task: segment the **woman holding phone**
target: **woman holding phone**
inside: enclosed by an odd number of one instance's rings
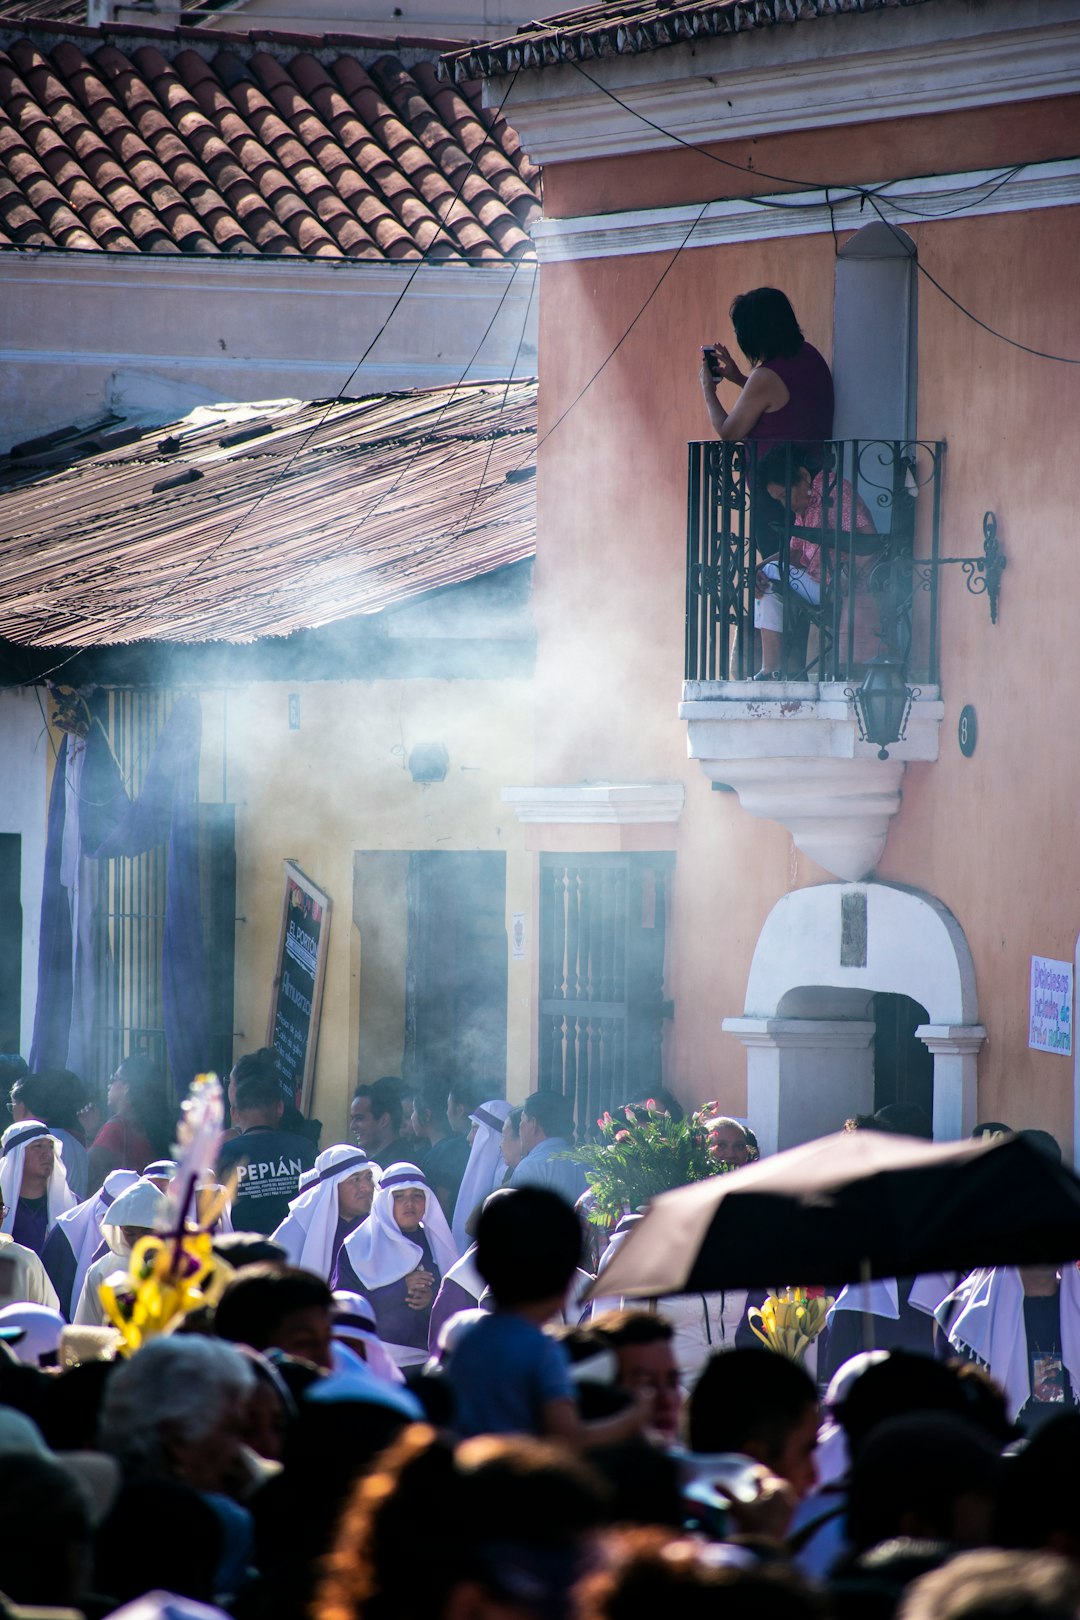
[[[791,305],[783,291],[763,286],[736,297],[730,311],[736,339],[751,368],[745,375],[726,347],[719,342],[703,347],[700,378],[710,422],[718,437],[725,441],[746,440],[766,441],[765,447],[780,442],[812,443],[831,439],[833,423],[833,384],[829,366],[818,350],[804,338]],[[731,409],[726,411],[717,394],[721,382],[733,383],[741,391]]]

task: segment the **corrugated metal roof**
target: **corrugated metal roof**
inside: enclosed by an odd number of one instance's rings
[[[68,463],[49,472],[29,454],[0,463],[0,637],[24,647],[91,647],[149,640],[242,642],[342,621],[530,557],[535,545],[534,482],[536,383],[480,384],[330,403],[275,402],[266,406],[202,408],[181,422],[102,449],[80,459],[80,441],[40,451],[46,462]]]
[[[381,45],[334,36],[236,35],[184,27],[152,31],[119,24],[94,30],[42,24],[0,28],[0,246],[179,254],[265,254],[382,261],[453,260],[480,264],[532,257],[528,228],[539,215],[538,178],[505,120],[481,106],[478,85],[451,87],[437,79],[438,49],[408,52],[409,66]]]
[[[631,0],[627,3],[599,3],[545,18],[540,24],[530,24],[505,40],[472,44],[445,54],[442,71],[460,84],[480,78],[620,55],[634,55],[668,46],[844,14],[877,12],[928,3],[932,0],[715,0],[666,5],[660,0]]]

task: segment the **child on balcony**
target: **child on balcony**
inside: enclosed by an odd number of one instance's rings
[[[788,447],[776,446],[759,463],[758,478],[771,500],[795,519],[799,532],[790,536],[787,587],[793,597],[816,610],[822,602],[822,545],[809,539],[806,531],[819,530],[836,538],[842,551],[851,551],[853,533],[876,534],[873,520],[863,500],[854,492],[847,478],[841,481],[840,532],[837,536],[834,475],[823,470],[815,472],[811,456]],[[785,608],[780,562],[773,557],[757,570],[754,623],[761,636],[761,667],[754,679],[774,679],[782,677],[784,616]],[[853,662],[865,662],[878,648],[871,606],[865,588],[871,558],[865,554],[855,558],[855,604],[852,653]],[[843,604],[839,629],[840,647],[847,647],[848,593],[847,564],[842,557],[839,566],[830,562],[825,584],[839,575]]]

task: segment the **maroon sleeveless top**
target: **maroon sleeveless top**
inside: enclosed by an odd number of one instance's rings
[[[816,348],[805,340],[797,354],[789,357],[777,357],[761,363],[782,380],[788,389],[790,397],[787,404],[778,410],[763,414],[748,437],[760,442],[819,442],[832,438],[834,402],[833,382],[828,364]]]

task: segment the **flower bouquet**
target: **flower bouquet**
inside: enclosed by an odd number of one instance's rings
[[[825,1326],[826,1317],[835,1300],[821,1288],[786,1288],[776,1295],[767,1296],[760,1308],[752,1306],[747,1313],[747,1319],[753,1332],[766,1347],[801,1365],[808,1348]]]
[[[234,1272],[213,1254],[211,1232],[231,1195],[231,1187],[209,1187],[222,1135],[224,1112],[222,1089],[215,1074],[197,1075],[183,1106],[179,1134],[180,1162],[167,1191],[168,1209],[161,1231],[142,1237],[132,1250],[126,1276],[115,1274],[100,1285],[99,1292],[108,1320],[120,1333],[119,1355],[130,1356],[150,1339],[174,1330],[190,1312],[215,1304]]]
[[[660,1193],[722,1173],[733,1167],[719,1157],[717,1134],[710,1131],[708,1120],[719,1112],[718,1104],[711,1103],[682,1121],[674,1121],[651,1097],[645,1103],[626,1106],[613,1114],[606,1111],[597,1121],[599,1137],[561,1155],[583,1165],[590,1190],[588,1217],[593,1224],[610,1227],[628,1212],[636,1211]]]

